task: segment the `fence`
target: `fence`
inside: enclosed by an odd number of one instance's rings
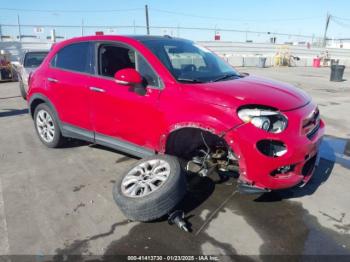
[[[160,35],[167,35],[193,39],[191,40],[202,41],[214,40],[215,36],[223,41],[245,42],[264,43],[275,43],[279,44],[288,43],[297,43],[304,44],[309,43],[313,46],[320,46],[322,43],[322,38],[311,35],[291,34],[275,32],[267,32],[253,31],[246,29],[239,28],[237,29],[197,27],[171,26],[150,26],[151,34]],[[19,24],[0,24],[0,40],[5,41],[46,41],[51,39],[51,31],[54,30],[58,39],[65,39],[77,36],[95,34],[96,31],[101,31],[107,34],[146,34],[147,30],[146,26],[133,24],[134,25],[85,25],[82,21],[81,25],[41,25]]]
[[[311,66],[313,57],[319,56],[325,52],[325,48],[319,48],[322,39],[310,36],[255,32],[250,31],[227,29],[212,28],[178,27],[157,27],[153,26],[151,28],[151,34],[160,35],[166,34],[195,40],[223,57],[230,63],[235,66],[256,66],[259,55],[267,57],[267,65],[272,65],[274,56],[283,49],[293,55],[300,57],[300,60],[295,62],[297,66]],[[10,52],[12,61],[16,61],[21,55],[23,51],[30,50],[49,49],[53,42],[51,32],[54,29],[57,41],[75,36],[95,34],[96,31],[102,31],[106,34],[146,34],[146,27],[137,25],[125,26],[87,26],[82,24],[81,26],[38,25],[0,25],[0,48]],[[339,59],[341,64],[350,65],[350,49],[331,48],[327,48],[330,58]],[[202,41],[204,40],[213,39],[219,32],[221,41]],[[271,37],[278,37],[276,43],[270,43]],[[254,38],[253,42],[249,41],[250,37]],[[283,45],[286,41],[289,45]]]

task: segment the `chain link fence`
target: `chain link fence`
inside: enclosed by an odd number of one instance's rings
[[[303,35],[272,32],[262,32],[246,30],[217,28],[172,26],[150,26],[150,33],[154,35],[167,35],[191,39],[197,41],[209,41],[214,40],[253,43],[270,43],[296,45],[308,45],[318,47],[322,45],[323,38],[310,35]],[[0,41],[16,41],[39,42],[52,41],[52,32],[55,32],[56,41],[78,36],[92,35],[99,31],[105,34],[147,34],[147,27],[134,24],[132,25],[107,25],[103,26],[93,25],[82,25],[41,25],[19,24],[0,24]]]

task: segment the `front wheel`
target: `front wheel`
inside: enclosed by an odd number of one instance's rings
[[[35,110],[34,115],[35,128],[38,135],[42,143],[46,145],[47,147],[52,148],[59,147],[65,141],[62,135],[59,127],[58,122],[53,112],[47,104],[43,103],[37,106]]]
[[[165,155],[158,155],[142,159],[137,162],[128,170],[124,176],[118,177],[113,189],[113,196],[116,203],[127,218],[136,221],[151,221],[160,218],[173,210],[182,199],[186,192],[186,181],[179,163],[176,157]]]

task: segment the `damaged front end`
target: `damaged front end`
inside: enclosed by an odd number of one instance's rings
[[[293,187],[297,185],[303,185],[309,181],[317,165],[318,151],[325,128],[324,122],[320,119],[318,109],[312,102],[305,106],[294,110],[288,111],[281,113],[277,113],[284,116],[279,118],[289,120],[284,124],[279,123],[275,126],[284,127],[283,129],[270,127],[270,129],[266,128],[261,128],[263,125],[258,126],[249,119],[246,123],[226,133],[224,137],[230,147],[235,154],[238,160],[239,170],[239,186],[246,192],[262,192]],[[272,117],[275,113],[269,113]]]

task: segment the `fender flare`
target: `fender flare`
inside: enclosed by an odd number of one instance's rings
[[[62,130],[62,125],[59,116],[55,107],[51,101],[46,96],[42,94],[36,93],[31,96],[29,102],[28,100],[29,109],[28,107],[29,113],[33,119],[34,117],[34,112],[32,112],[32,105],[35,100],[39,99],[43,101],[44,101],[44,103],[48,105],[51,110],[52,110],[54,115],[56,118],[60,129]]]
[[[163,135],[161,135],[159,143],[159,148],[161,153],[164,153],[166,149],[167,142],[171,134],[179,130],[187,128],[193,128],[204,131],[208,132],[219,137],[221,136],[223,132],[219,132],[214,128],[210,127],[212,126],[205,125],[199,122],[180,122],[170,126]]]

